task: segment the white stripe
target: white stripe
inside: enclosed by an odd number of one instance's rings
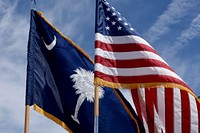
[[[136,113],[137,115],[137,111],[134,103],[133,102],[132,94],[131,93],[131,89],[119,89],[119,90],[126,100],[128,101],[132,108]]]
[[[181,115],[182,117],[182,112],[181,107],[182,109],[181,104],[181,98],[180,89],[176,88],[172,89],[174,90],[174,97],[173,95],[174,99],[174,133],[181,133],[182,131],[182,119]]]
[[[165,130],[165,126],[164,128],[163,123],[160,118],[160,117],[157,112],[154,104],[153,103],[154,115],[154,129],[156,133],[165,133],[166,131]]]
[[[123,60],[138,59],[154,59],[162,62],[168,65],[160,56],[154,53],[147,51],[139,51],[123,52],[116,52],[106,51],[99,48],[96,48],[95,51],[95,55],[97,55],[107,59],[116,60]]]
[[[198,115],[198,111],[196,101],[194,97],[190,94],[188,93],[189,94],[190,108],[190,123],[191,127],[190,125],[191,129],[190,127],[191,131],[189,132],[193,133],[197,133],[199,128],[198,125],[199,125],[198,122],[199,124],[198,117],[199,119]]]
[[[109,36],[103,35],[99,33],[96,33],[95,36],[95,40],[97,40],[105,43],[114,44],[124,44],[133,43],[137,43],[144,44],[152,48],[152,47],[147,41],[142,38],[138,36],[133,35],[117,36]]]
[[[144,128],[146,133],[149,133],[149,129],[147,123],[147,119],[146,121],[143,115],[142,116]]]
[[[95,71],[98,71],[103,73],[107,75],[118,76],[137,76],[154,75],[161,75],[170,76],[178,79],[182,81],[183,81],[178,75],[170,70],[166,69],[167,68],[157,67],[148,67],[132,68],[116,68],[103,66],[102,64],[98,63],[96,63],[95,66]]]
[[[160,118],[160,119],[162,122],[163,127],[165,127],[165,94],[163,93],[165,93],[164,89],[165,91],[164,87],[159,87],[161,88],[157,88],[157,100],[158,114]]]

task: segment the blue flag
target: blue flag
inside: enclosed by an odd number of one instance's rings
[[[41,13],[33,10],[31,12],[31,22],[29,35],[28,50],[27,80],[26,93],[26,105],[34,105],[34,109],[57,123],[71,133],[93,133],[94,119],[94,88],[93,84],[94,76],[93,72],[94,68],[94,63],[84,51],[68,38],[61,33],[44,18]],[[99,127],[100,133],[111,133],[109,132],[118,133],[130,133],[143,132],[144,128],[133,110],[126,110],[129,108],[124,106],[123,98],[120,98],[120,92],[112,89],[100,87],[99,91],[100,101],[100,108]]]

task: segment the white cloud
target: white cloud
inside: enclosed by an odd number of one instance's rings
[[[196,18],[194,18],[188,28],[183,31],[182,32],[178,38],[177,36],[177,39],[173,46],[172,46],[164,51],[163,54],[164,52],[164,56],[165,54],[167,58],[172,57],[174,55],[183,48],[187,46],[188,45],[190,40],[194,39],[196,37],[200,36],[200,14],[198,14]]]
[[[188,14],[189,10],[196,5],[196,0],[173,0],[171,4],[168,5],[167,10],[165,10],[163,14],[159,16],[157,20],[149,29],[145,35],[150,42],[153,42],[158,39],[163,35],[169,32],[170,28],[170,26],[179,22],[181,18]]]
[[[71,0],[67,1],[57,1],[53,8],[50,7],[45,9],[43,12],[44,15],[48,20],[50,22],[56,26],[58,26],[59,30],[64,33],[66,33],[66,36],[75,37],[76,37],[76,39],[82,38],[80,32],[80,30],[84,28],[85,27],[81,27],[81,25],[87,23],[85,22],[90,22],[89,19],[91,19],[91,16],[93,12],[87,12],[89,11],[84,8],[87,7],[91,7],[91,1],[84,1],[74,0]],[[49,9],[50,8],[52,9]]]
[[[188,29],[184,30],[181,34],[180,37],[177,38],[176,46],[177,45],[187,44],[189,41],[198,36],[200,36],[200,14],[194,19],[193,20]]]
[[[0,126],[0,132],[14,133],[15,131],[19,131],[23,129],[23,121],[24,109],[25,77],[25,73],[26,45],[27,41],[26,36],[28,32],[27,29],[29,24],[27,18],[23,18],[22,16],[15,14],[15,10],[17,2],[12,3],[8,1],[2,2],[1,0],[0,5],[0,14],[2,14],[0,21],[0,44],[1,48],[0,51],[1,55],[0,62],[0,87],[1,85],[0,92],[1,90],[0,97],[0,120],[2,124]]]

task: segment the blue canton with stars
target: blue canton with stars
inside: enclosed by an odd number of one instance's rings
[[[136,31],[131,25],[131,24],[127,22],[125,18],[121,16],[121,14],[115,10],[115,8],[109,5],[109,3],[105,0],[99,0],[97,4],[98,4],[97,7],[98,7],[96,13],[96,24],[95,31],[96,33],[100,33],[104,35],[113,36],[131,35],[139,35]]]

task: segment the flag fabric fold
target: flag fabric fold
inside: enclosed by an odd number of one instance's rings
[[[40,12],[33,10],[31,12],[31,22],[29,34],[28,49],[27,81],[26,92],[26,105],[34,105],[34,109],[57,123],[71,133],[92,133],[94,130],[94,87],[93,83],[94,77],[93,70],[94,72],[94,66],[93,62],[87,54],[78,46],[68,38],[66,37],[45,19]],[[124,103],[126,101],[119,97],[120,93],[105,87],[99,87],[100,105],[99,129],[100,133],[121,133],[122,130],[125,133],[136,133],[144,131],[143,125],[133,110],[129,110]]]
[[[121,92],[121,97],[127,102],[125,102],[127,106],[128,107],[134,110],[142,122],[146,132],[152,133],[156,132],[171,133],[194,133],[200,132],[199,124],[200,114],[200,107],[199,100],[197,99],[187,91],[176,88],[156,87],[158,88],[145,88],[131,89],[133,90],[127,89],[122,89],[118,90]]]
[[[105,86],[112,88],[117,89],[121,98],[124,99],[126,105],[130,110],[134,110],[142,122],[146,132],[153,133],[157,132],[162,133],[181,133],[185,132],[189,133],[200,132],[199,122],[200,114],[200,104],[198,99],[191,89],[159,55],[155,50],[131,25],[120,13],[105,0],[97,0],[96,7],[95,44],[95,75],[94,82],[96,85]]]

